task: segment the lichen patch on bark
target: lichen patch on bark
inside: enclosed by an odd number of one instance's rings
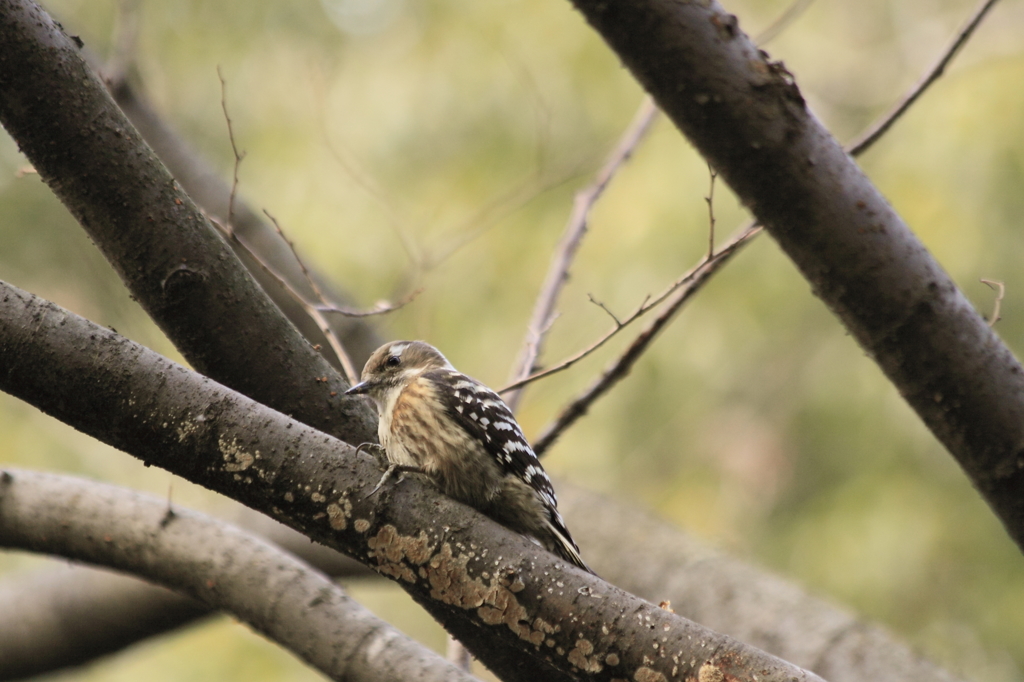
[[[416,566],[426,563],[433,551],[426,533],[422,531],[415,537],[401,535],[393,525],[388,524],[382,527],[375,536],[368,539],[369,557],[377,560],[376,571],[410,583],[415,583],[417,579],[416,572],[404,560]]]
[[[589,640],[581,638],[577,640],[575,648],[568,653],[567,657],[567,661],[584,672],[593,673],[600,672],[603,668],[600,654],[594,655],[594,648],[593,643]]]
[[[526,587],[518,571],[497,562],[491,571],[478,570],[475,578],[468,569],[469,561],[483,560],[476,552],[468,550],[455,553],[463,547],[447,542],[433,542],[424,530],[413,536],[402,535],[395,526],[387,524],[366,540],[370,558],[376,560],[376,571],[409,583],[423,583],[429,590],[429,598],[448,605],[475,611],[479,621],[486,625],[507,627],[521,639],[539,648],[545,646],[583,672],[592,674],[601,672],[606,665],[615,666],[621,662],[617,652],[602,653],[591,639],[578,638],[575,643],[558,646],[555,636],[562,631],[562,626],[531,615],[517,597]],[[660,682],[665,677],[651,668],[640,668],[636,682]]]
[[[346,530],[348,521],[352,514],[352,502],[346,497],[342,496],[335,502],[327,505],[326,510],[331,528],[337,530]]]
[[[255,463],[256,455],[241,447],[238,443],[237,439],[232,439],[230,442],[221,437],[218,442],[218,447],[221,453],[225,463],[224,470],[228,472],[236,472],[245,471]]]
[[[723,682],[725,675],[722,669],[710,661],[702,664],[698,671],[698,682]]]
[[[663,673],[645,666],[637,669],[633,677],[634,682],[667,682],[667,679]]]

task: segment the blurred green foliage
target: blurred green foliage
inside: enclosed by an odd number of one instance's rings
[[[464,370],[495,386],[504,383],[576,188],[584,184],[630,119],[643,93],[567,1],[360,0],[125,3],[102,0],[50,0],[48,10],[99,55],[109,55],[135,21],[139,29],[132,55],[145,88],[165,117],[230,177],[232,161],[216,68],[223,69],[236,138],[244,152],[240,194],[275,215],[312,264],[368,304],[422,286],[425,292],[408,308],[378,321],[385,336],[428,338]],[[766,236],[729,265],[682,314],[628,378],[559,442],[544,464],[556,474],[655,509],[681,526],[885,624],[960,675],[973,679],[1020,680],[1024,669],[1024,559],[955,465]],[[988,314],[995,296],[978,279],[1003,279],[1008,287],[998,331],[1019,354],[1024,333],[1024,236],[1024,1],[1005,0],[935,88],[861,162],[868,173],[976,304]],[[624,314],[694,263],[707,245],[707,165],[663,119],[597,207],[551,334],[546,359],[551,362],[587,344],[611,324],[587,294]],[[813,109],[841,140],[849,139],[913,83],[971,9],[966,0],[872,0],[844,4],[820,0],[766,49],[793,72]],[[176,358],[175,351],[128,297],[110,268],[36,176],[16,173],[26,164],[9,137],[0,138],[0,276]],[[297,679],[316,678],[290,657],[221,622],[154,642],[60,679]],[[77,472],[172,496],[180,504],[216,509],[214,497],[91,441],[10,398],[0,396],[0,463]],[[528,435],[538,431],[627,341],[624,337],[577,367],[530,389],[520,415]],[[444,641],[426,617],[390,586],[354,586],[355,594],[401,627],[439,647]],[[727,6],[754,35],[786,9],[783,0],[738,0]],[[737,203],[720,184],[715,205],[719,235],[745,219]],[[37,562],[6,555],[0,568],[27,570]]]

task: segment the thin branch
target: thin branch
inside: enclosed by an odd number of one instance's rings
[[[1000,281],[985,279],[979,280],[997,292],[991,317],[988,321],[989,327],[993,327],[1000,319],[1001,304],[1004,298],[1006,288],[1004,282]]]
[[[108,80],[107,85],[121,109],[157,154],[180,185],[207,214],[226,218],[231,187],[211,165],[161,119],[136,86],[127,79]],[[313,297],[312,291],[303,286],[304,278],[292,257],[292,250],[281,243],[273,227],[247,204],[242,194],[238,193],[235,201],[232,229],[243,236],[249,245],[261,254],[262,260],[287,279],[308,299]],[[325,359],[341,372],[341,362],[328,349],[327,339],[289,292],[283,289],[260,267],[248,258],[248,252],[238,247],[238,242],[230,242],[247,267],[282,312],[311,343],[322,348]],[[341,317],[331,319],[332,327],[359,366],[381,342],[369,327],[356,320]],[[324,278],[318,278],[321,287],[332,300],[347,300],[343,293],[325,283]]]
[[[274,226],[280,239],[289,247],[306,280],[307,284],[319,299],[321,303],[312,303],[298,290],[295,283],[281,274],[261,257],[259,252],[236,232],[231,230],[212,215],[207,217],[211,224],[249,256],[255,263],[295,300],[309,318],[317,325],[341,364],[348,383],[352,386],[358,379],[360,372],[345,349],[337,334],[324,316],[324,313],[337,313],[354,318],[385,314],[403,307],[413,300],[422,290],[416,290],[396,303],[380,305],[370,310],[360,311],[334,305],[329,303],[296,251],[292,242],[288,240],[275,217],[264,209],[264,213]]]
[[[350,317],[363,317],[382,314],[396,310],[416,298],[421,290],[416,291],[392,305],[379,306],[373,310],[359,311],[344,308],[328,303],[323,291],[317,286],[292,242],[286,236],[277,219],[264,209],[263,213],[278,231],[278,236],[287,244],[300,268],[307,284],[321,304],[317,305],[308,301],[294,287],[278,274],[270,272],[271,276],[283,284],[286,289],[291,293],[324,334],[341,363],[349,384],[354,385],[359,379],[359,372],[341,341],[323,312],[337,312]],[[267,267],[256,254],[249,250],[253,258],[259,262],[262,267]]]
[[[232,121],[229,114],[226,98],[226,81],[218,64],[217,72],[221,87],[221,103],[227,127],[230,142],[234,156],[233,179],[228,204],[228,210],[226,220],[226,227],[230,234],[234,231],[233,225],[234,207],[239,181],[239,169],[246,152],[239,152],[234,135]]]
[[[667,324],[681,307],[701,289],[703,284],[742,248],[761,232],[761,227],[752,222],[740,230],[713,256],[705,259],[680,280],[681,288],[675,291],[665,308],[651,324],[641,332],[623,354],[605,370],[599,378],[585,391],[570,403],[533,443],[533,449],[539,458],[566,429],[586,413],[593,403],[626,375],[657,335]],[[598,345],[603,344],[611,334],[598,341]],[[647,309],[657,305],[659,301],[650,303]],[[588,348],[587,354],[593,350]]]
[[[716,222],[714,211],[714,193],[716,180],[718,175],[716,170],[709,163],[708,166],[710,176],[709,185],[709,192],[705,200],[708,206],[709,222],[709,245],[707,259],[714,257],[715,230]]]
[[[385,314],[400,309],[416,298],[423,289],[418,289],[410,293],[395,303],[386,303],[382,302],[368,310],[358,310],[328,302],[327,297],[296,250],[293,242],[287,237],[276,218],[264,209],[264,213],[271,222],[282,241],[288,246],[308,285],[320,303],[315,305],[303,299],[301,294],[291,284],[287,284],[288,289],[296,296],[319,312],[339,314],[351,318],[361,318]],[[279,276],[280,281],[284,281],[283,276]]]
[[[324,300],[323,304],[314,306],[319,311],[325,313],[332,313],[351,318],[365,318],[389,313],[401,309],[413,301],[425,289],[421,287],[407,294],[393,303],[380,300],[373,308],[366,310],[360,310],[329,303]]]
[[[659,110],[648,95],[641,104],[633,119],[591,184],[576,194],[572,213],[551,263],[544,283],[538,296],[519,358],[512,373],[512,380],[519,381],[525,379],[535,370],[537,360],[541,353],[545,335],[553,323],[558,296],[568,278],[569,269],[586,231],[590,212],[620,168],[631,156],[650,128]],[[513,411],[517,406],[522,392],[517,391],[506,400]]]
[[[343,141],[339,142],[331,134],[324,115],[319,117],[323,137],[331,154],[353,182],[384,209],[391,227],[416,271],[407,277],[407,281],[416,282],[421,274],[433,270],[464,247],[497,225],[505,218],[537,196],[570,180],[576,175],[576,171],[569,171],[546,180],[538,171],[523,179],[510,189],[503,192],[475,211],[472,215],[449,230],[438,241],[447,243],[432,250],[427,250],[412,237],[415,225],[398,206],[398,202],[365,170]],[[321,102],[318,108],[322,112],[326,106]]]
[[[751,222],[735,234],[719,251],[709,258],[707,255],[696,265],[666,288],[663,292],[654,297],[647,296],[630,315],[620,321],[603,305],[591,298],[593,302],[603,308],[615,320],[615,326],[604,335],[585,348],[555,365],[535,373],[525,378],[501,388],[498,392],[505,393],[567,369],[597,350],[623,329],[667,300],[671,299],[670,306],[679,305],[675,299],[680,295],[685,294],[684,301],[693,295],[710,275],[717,271],[733,253],[760,233],[759,226]]]
[[[140,0],[121,0],[118,5],[113,34],[111,38],[112,48],[109,57],[103,70],[112,81],[119,81],[127,78],[128,73],[135,63],[138,50],[138,44],[140,24]]]
[[[385,211],[389,224],[397,237],[411,264],[418,265],[422,260],[421,250],[411,235],[410,222],[398,205],[398,201],[381,187],[371,173],[365,170],[345,143],[336,141],[332,135],[327,124],[326,105],[323,95],[322,75],[316,70],[317,82],[319,86],[315,90],[320,98],[317,108],[319,113],[318,120],[323,138],[330,153],[352,181],[370,197]]]
[[[814,0],[795,0],[792,4],[771,24],[755,37],[753,39],[754,43],[761,47],[765,46],[793,24],[809,7]]]
[[[449,230],[448,245],[437,248],[437,253],[428,253],[423,259],[422,266],[426,271],[433,270],[460,250],[492,229],[507,217],[541,194],[570,181],[579,174],[575,169],[571,168],[545,177],[537,173],[527,176],[514,187],[496,196],[467,219]]]
[[[614,322],[617,328],[621,328],[623,324],[615,314],[602,302],[594,298],[592,294],[588,294],[588,299],[594,304],[601,308]],[[641,303],[641,308],[644,306]],[[646,303],[647,299],[643,302]]]
[[[280,282],[296,299],[310,317],[319,326],[342,365],[346,378],[351,386],[358,382],[359,372],[335,333],[316,305],[310,303],[288,282],[282,277],[268,269],[268,273]],[[308,284],[322,303],[326,304],[322,292],[312,279],[307,268],[296,252],[293,243],[287,239],[276,218],[264,209],[264,213],[274,226],[279,236],[288,245]],[[252,250],[246,247],[252,257],[260,263],[261,267],[268,268]]]
[[[910,107],[943,73],[945,69],[970,37],[991,8],[995,5],[998,0],[982,0],[973,13],[966,21],[934,64],[891,110],[845,147],[850,155],[857,156],[877,141]]]

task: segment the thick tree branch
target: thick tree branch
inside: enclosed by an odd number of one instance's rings
[[[588,557],[596,558],[605,578],[652,603],[667,600],[679,614],[813,671],[834,682],[950,682],[955,678],[880,629],[812,596],[791,583],[708,548],[679,529],[646,513],[563,481],[558,483],[560,506]],[[0,583],[0,680],[17,679],[78,664],[187,623],[210,612],[194,601],[129,576],[78,566],[66,567]],[[356,563],[320,545],[250,509],[232,520],[302,557],[330,575],[351,574]],[[633,558],[645,557],[641,565]]]
[[[866,622],[761,569],[709,548],[684,532],[649,513],[564,482],[558,482],[560,505],[587,556],[601,557],[600,573],[614,578],[617,585],[652,602],[669,601],[677,613],[771,653],[835,682],[952,682],[957,678],[919,655],[878,626]]]
[[[6,575],[0,587],[0,680],[18,680],[54,672],[93,661],[138,642],[188,624],[210,613],[209,609],[196,601],[138,578],[80,565],[19,575]]]
[[[365,403],[341,396],[347,384],[281,314],[127,120],[80,55],[78,47],[44,11],[28,0],[0,0],[0,120],[42,177],[83,226],[117,270],[132,293],[192,365],[204,373],[327,432],[356,443],[375,439],[375,417]]]
[[[0,681],[34,676],[81,664],[123,649],[135,643],[191,623],[216,612],[196,601],[173,591],[128,575],[66,562],[58,567],[25,575],[5,576],[0,585]],[[251,509],[239,506],[237,514],[230,515],[232,523],[271,542],[332,577],[353,577],[378,576],[361,564],[325,546],[313,543],[305,536]]]
[[[267,513],[315,539],[356,558],[392,578],[470,649],[476,657],[506,680],[571,679],[584,672],[594,679],[665,675],[726,675],[738,680],[816,680],[812,674],[649,604],[573,567],[416,480],[387,483],[378,495],[368,497],[380,474],[369,456],[357,457],[348,446],[169,361],[109,331],[6,284],[0,290],[0,388],[79,429],[140,458]]]
[[[0,470],[0,546],[57,555],[129,572],[186,593],[212,608],[223,609],[280,644],[334,680],[357,682],[425,680],[472,682],[473,678],[425,647],[406,637],[352,600],[326,576],[274,546],[236,528],[205,515],[169,506],[168,502],[97,482],[13,469]]]
[[[574,4],[609,44],[667,114],[718,171],[798,266],[816,293],[828,305],[882,369],[939,440],[951,451],[1021,548],[1024,543],[1024,369],[842,148],[810,113],[791,76],[780,63],[771,62],[739,29],[737,20],[718,4],[656,0],[616,4],[597,0],[574,0]]]

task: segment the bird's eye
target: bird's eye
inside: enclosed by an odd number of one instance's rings
[[[389,367],[396,367],[400,365],[401,361],[399,356],[392,355],[387,358],[385,365]]]

